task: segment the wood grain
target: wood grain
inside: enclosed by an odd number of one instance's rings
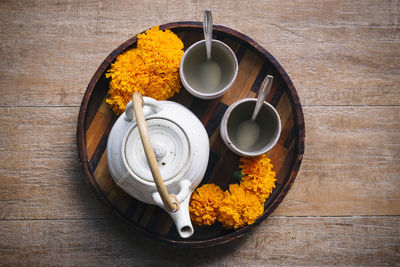
[[[125,265],[142,266],[249,266],[284,265],[300,265],[337,266],[350,265],[395,266],[400,260],[399,246],[400,222],[396,217],[309,217],[270,217],[247,237],[225,245],[206,249],[172,249],[141,238],[128,229],[125,224],[111,219],[89,220],[0,221],[0,227],[4,234],[0,241],[1,260],[11,265],[42,265],[55,264],[60,265],[121,266]]]
[[[261,1],[243,1],[239,12],[234,1],[226,3],[216,1],[212,3],[171,0],[164,3],[153,3],[141,0],[132,5],[129,1],[79,1],[57,2],[47,0],[43,1],[2,1],[0,5],[1,25],[4,30],[0,31],[0,50],[4,64],[0,65],[0,87],[3,92],[0,105],[45,105],[79,105],[87,84],[98,66],[113,49],[129,38],[150,27],[174,21],[201,20],[204,8],[212,8],[215,23],[235,29],[252,37],[276,57],[286,70],[298,89],[300,97],[304,105],[399,105],[400,61],[400,30],[398,26],[399,6],[398,1],[334,1],[323,3],[313,0],[297,2]]]
[[[352,265],[394,266],[399,263],[399,161],[400,47],[400,4],[398,0],[278,1],[154,1],[101,0],[97,1],[0,0],[0,54],[2,61],[0,68],[0,256],[0,265],[169,265],[231,266],[300,265],[305,266]],[[121,43],[147,28],[173,21],[201,20],[205,8],[212,9],[214,22],[247,34],[269,51],[284,67],[296,87],[303,105],[307,130],[306,153],[297,179],[284,201],[272,215],[243,240],[212,249],[176,251],[142,239],[123,223],[111,217],[110,212],[102,207],[88,188],[79,167],[75,139],[76,119],[83,94],[91,77],[105,57]],[[346,217],[321,217],[337,215]]]
[[[109,218],[110,214],[105,211],[90,191],[83,178],[83,174],[80,168],[75,142],[75,132],[78,108],[0,108],[0,153],[3,157],[0,161],[0,220],[25,219],[70,218],[85,218],[89,217],[104,218]]]
[[[400,141],[400,107],[306,107],[304,111],[307,119],[307,149],[298,178],[280,207],[272,215],[282,216],[355,215],[400,215],[399,151]],[[75,143],[75,127],[78,108],[43,108],[0,108],[0,136],[0,152],[5,158],[0,164],[0,214],[2,219],[104,218],[110,216],[108,212],[103,210],[100,204],[89,191],[80,168]]]
[[[288,192],[288,197],[277,210],[276,214],[301,215],[305,213],[309,215],[348,215],[352,214],[367,215],[400,215],[400,182],[399,178],[400,170],[400,106],[390,107],[305,107],[304,112],[307,119],[306,124],[307,140],[306,138],[307,152],[303,159],[301,170],[292,191]]]

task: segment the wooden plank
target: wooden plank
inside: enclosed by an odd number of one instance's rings
[[[348,215],[352,214],[369,215],[400,215],[400,182],[399,178],[400,168],[400,107],[305,107],[304,111],[306,123],[306,152],[304,156],[299,174],[291,190],[274,214],[279,215]]]
[[[400,80],[399,70],[400,66],[400,42],[398,25],[399,3],[390,1],[337,1],[321,2],[308,0],[299,2],[270,2],[266,6],[264,2],[254,3],[244,14],[248,19],[236,24],[234,19],[227,19],[227,24],[253,38],[271,53],[278,60],[288,73],[296,87],[303,105],[398,105],[400,102],[398,85]],[[235,11],[227,6],[225,12]],[[269,15],[265,16],[266,7]]]
[[[186,266],[195,264],[197,266],[254,266],[277,265],[291,266],[296,265],[321,266],[334,265],[352,265],[395,266],[400,260],[399,248],[400,244],[400,217],[270,217],[246,237],[226,245],[199,250],[178,249],[162,246],[142,238],[123,223],[114,219],[92,220],[50,220],[0,221],[0,253],[1,263],[8,265],[47,265],[55,262],[60,265],[110,265],[117,266],[122,265],[171,266]]]
[[[141,0],[133,5],[127,1],[119,1],[114,4],[92,1],[83,2],[78,0],[61,3],[48,0],[36,2],[37,1],[1,1],[0,22],[4,30],[0,31],[0,52],[3,63],[0,67],[0,90],[1,94],[0,105],[79,105],[87,85],[94,72],[107,55],[124,41],[147,28],[167,22],[189,20],[199,21],[204,8],[212,8],[215,23],[230,27],[246,34],[257,41],[274,55],[289,74],[298,90],[304,105],[353,105],[357,104],[374,105],[399,105],[400,32],[397,26],[398,3],[389,1],[340,1],[322,2],[311,0],[298,2],[244,3],[239,9],[236,2],[212,3],[185,2],[174,0],[154,4]]]
[[[398,178],[400,171],[399,157],[400,141],[400,107],[304,107],[307,131],[306,151],[299,174],[289,193],[273,215],[302,215],[400,215],[400,182]],[[89,190],[79,165],[75,142],[76,116],[79,108],[0,108],[0,152],[4,160],[0,161],[0,219],[89,218],[109,217],[109,210],[104,210]],[[105,158],[100,165],[105,166]]]
[[[79,163],[76,145],[76,138],[75,133],[78,108],[0,108],[0,154],[2,158],[0,162],[0,220],[18,219],[73,218],[86,218],[90,217],[101,218],[110,218],[110,212],[105,209],[94,196],[85,182],[84,176]]]

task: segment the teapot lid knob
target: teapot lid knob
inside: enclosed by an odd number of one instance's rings
[[[162,144],[156,144],[158,145],[153,145],[153,147],[156,159],[159,160],[161,160],[166,154],[166,150]]]

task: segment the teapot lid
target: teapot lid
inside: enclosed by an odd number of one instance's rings
[[[175,123],[167,119],[155,118],[151,118],[146,121],[150,138],[162,177],[165,182],[171,180],[183,171],[188,169],[190,161],[190,145],[187,137],[184,131]],[[137,125],[130,130],[130,131],[127,135],[124,150],[124,156],[128,167],[137,177],[148,182],[154,182],[154,180],[148,164],[139,133]]]

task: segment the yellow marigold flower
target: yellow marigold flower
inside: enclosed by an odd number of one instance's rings
[[[106,72],[106,78],[111,77],[108,94],[110,96],[105,100],[111,107],[116,115],[120,115],[124,111],[127,104],[131,99],[133,92],[140,92],[142,95],[151,97],[160,100],[165,100],[171,97],[176,93],[179,93],[181,86],[178,70],[183,53],[183,43],[172,31],[168,30],[162,31],[157,26],[137,36],[137,48],[129,50],[118,56],[115,62],[111,64],[111,68]]]
[[[218,210],[223,196],[223,192],[220,187],[214,184],[205,184],[198,188],[193,193],[190,202],[189,210],[191,219],[195,224],[200,225],[209,225],[213,224],[216,220],[218,214]]]
[[[274,171],[272,171],[273,166],[270,162],[270,159],[264,154],[257,157],[251,158],[245,158],[243,157],[239,160],[243,163],[238,167],[242,169],[241,171],[244,176],[242,179],[241,186],[247,190],[255,193],[259,199],[260,203],[264,204],[265,201],[269,196],[272,192],[273,188],[275,188],[275,182],[276,180]]]
[[[233,228],[235,229],[246,225],[247,224],[253,224],[258,217],[261,216],[264,210],[264,206],[259,201],[257,196],[253,192],[245,190],[243,187],[236,184],[231,184],[229,187],[229,192],[228,190],[224,192],[224,198],[219,209],[219,213],[218,220],[222,223],[224,227],[229,228]]]

